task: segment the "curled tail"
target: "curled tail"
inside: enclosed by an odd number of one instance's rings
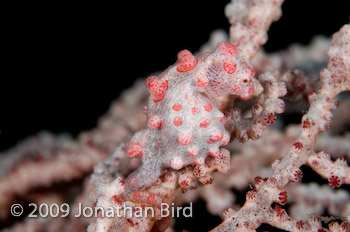
[[[142,188],[146,188],[150,186],[158,180],[161,174],[161,170],[162,166],[161,161],[160,163],[158,159],[146,159],[148,160],[143,160],[143,161],[140,167],[135,170],[130,174],[129,175],[126,180],[127,186],[128,186],[127,191],[130,192],[138,190]]]

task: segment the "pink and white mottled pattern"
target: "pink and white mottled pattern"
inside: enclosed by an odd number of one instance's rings
[[[127,152],[130,157],[142,157],[142,166],[128,178],[128,182],[137,187],[151,184],[158,179],[162,168],[170,167],[177,170],[190,164],[203,165],[205,158],[209,155],[215,157],[219,154],[220,146],[227,145],[231,137],[224,127],[224,114],[218,109],[220,102],[216,99],[227,94],[237,95],[244,99],[249,98],[254,92],[252,81],[255,72],[245,63],[240,61],[236,56],[236,47],[222,41],[213,53],[206,53],[197,57],[186,50],[179,52],[176,64],[170,67],[158,77],[152,76],[145,81],[151,96],[147,108],[148,123],[146,128],[136,133],[127,146]]]

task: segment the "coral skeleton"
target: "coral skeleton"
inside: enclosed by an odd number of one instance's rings
[[[108,114],[101,119],[98,127],[74,140],[66,136],[54,136],[48,133],[40,133],[1,155],[0,192],[2,196],[0,200],[0,221],[10,217],[8,208],[19,197],[28,201],[54,203],[63,202],[62,195],[53,191],[46,195],[35,194],[35,189],[86,177],[81,192],[71,204],[72,211],[77,213],[79,204],[107,210],[108,207],[137,208],[151,207],[156,214],[149,216],[135,217],[125,212],[119,217],[104,217],[100,211],[97,218],[75,218],[73,214],[66,218],[28,218],[9,227],[4,231],[32,231],[41,229],[45,231],[174,231],[175,218],[161,215],[162,204],[182,206],[200,199],[204,200],[209,213],[220,216],[223,221],[210,231],[254,231],[264,224],[287,231],[350,232],[350,192],[340,187],[350,184],[350,168],[348,162],[350,155],[349,131],[342,135],[338,132],[349,122],[350,114],[349,94],[345,92],[350,91],[350,24],[344,25],[330,40],[317,37],[309,47],[297,47],[280,53],[266,54],[261,48],[267,41],[267,32],[271,24],[281,17],[282,0],[234,0],[226,6],[225,13],[231,25],[229,35],[221,31],[214,32],[209,42],[196,54],[184,49],[178,53],[176,62],[160,73],[139,81],[113,104]],[[308,107],[299,125],[287,125],[282,131],[278,129],[279,114],[302,110]],[[306,174],[303,167],[308,167],[329,184],[301,183]],[[327,63],[319,74],[311,67],[308,72],[297,68],[306,63]],[[232,189],[246,192],[244,205],[238,205]],[[322,216],[326,209],[332,217]],[[39,169],[41,173],[40,178],[34,178]]]

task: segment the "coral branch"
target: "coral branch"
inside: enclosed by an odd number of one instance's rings
[[[260,180],[252,197],[247,199],[243,207],[237,212],[231,214],[220,226],[216,227],[213,231],[224,231],[237,229],[239,231],[251,231],[262,223],[268,223],[283,229],[292,230],[314,230],[322,228],[319,222],[317,226],[310,222],[303,222],[292,220],[271,220],[272,216],[271,204],[274,202],[282,204],[285,204],[287,200],[287,194],[283,189],[290,180],[290,176],[295,170],[308,161],[308,157],[312,157],[312,153],[317,136],[319,132],[327,130],[330,119],[330,110],[335,108],[337,104],[333,98],[339,93],[346,90],[350,90],[349,86],[350,80],[350,60],[346,58],[350,56],[350,48],[349,44],[350,38],[350,25],[345,25],[340,31],[333,36],[332,43],[329,53],[330,61],[326,69],[321,72],[322,86],[315,92],[310,92],[309,97],[310,107],[308,112],[303,116],[302,127],[303,128],[296,141],[286,157],[279,162],[275,162],[272,167],[274,171],[272,175],[266,182]],[[331,186],[336,187],[340,186],[341,180],[339,176],[330,176],[329,181]],[[340,227],[337,223],[330,225],[330,231],[339,231],[342,227],[345,232],[348,228],[348,224],[343,223]],[[337,170],[348,181],[348,168]],[[244,224],[237,223],[240,222]]]
[[[330,41],[318,38],[310,47],[293,46],[285,51],[269,55],[259,50],[267,40],[267,31],[271,24],[280,17],[282,0],[234,0],[226,6],[226,14],[231,24],[229,37],[222,31],[214,32],[209,42],[197,54],[184,49],[178,53],[176,62],[164,71],[140,81],[113,104],[108,114],[102,117],[96,129],[83,133],[75,141],[66,135],[54,136],[48,133],[42,133],[23,142],[0,156],[0,222],[10,219],[8,231],[38,230],[53,231],[83,231],[96,232],[119,231],[171,231],[174,224],[174,208],[164,215],[163,208],[180,207],[200,199],[205,200],[208,213],[222,216],[223,222],[211,231],[254,231],[264,224],[288,231],[350,232],[350,192],[343,185],[350,184],[349,147],[349,94],[343,92],[350,91],[350,25],[345,25],[333,36],[328,53],[328,65],[318,74],[322,65],[326,65],[326,47]],[[30,201],[39,204],[45,203],[51,206],[65,202],[71,210],[68,218],[42,217],[36,219],[9,218],[11,203],[21,203]],[[328,185],[309,183],[312,170],[313,174],[328,181]],[[88,207],[96,214],[92,217],[76,216],[82,208]],[[299,125],[289,125],[299,120]],[[299,114],[291,116],[293,110]],[[325,212],[333,215],[324,217]]]
[[[284,82],[278,82],[276,77],[270,73],[267,73],[259,76],[259,81],[263,87],[264,91],[258,96],[255,104],[252,109],[252,117],[243,119],[238,108],[233,109],[230,120],[233,124],[231,130],[232,138],[236,137],[239,141],[244,142],[250,139],[259,139],[263,132],[266,127],[272,124],[276,121],[276,113],[279,114],[284,111],[285,104],[280,98],[286,94],[286,88]]]
[[[227,5],[225,13],[231,23],[230,34],[230,42],[233,44],[237,44],[238,50],[242,60],[251,60],[259,50],[261,45],[263,45],[267,40],[267,33],[266,33],[272,22],[278,20],[281,15],[281,10],[280,8],[283,2],[282,0],[260,0],[256,1],[248,0],[237,0]]]

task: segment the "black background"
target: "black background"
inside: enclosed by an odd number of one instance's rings
[[[201,45],[207,41],[211,31],[218,28],[228,29],[229,25],[224,15],[224,6],[229,1],[198,1],[178,0],[176,1],[125,1],[121,4],[84,3],[80,4],[17,4],[5,8],[4,33],[2,32],[5,63],[4,72],[1,78],[0,151],[10,147],[23,138],[41,130],[48,130],[55,133],[69,132],[76,136],[78,132],[96,127],[97,118],[106,112],[112,100],[118,97],[122,90],[132,85],[135,79],[148,76],[151,72],[162,70],[175,62],[177,52],[185,48],[193,52],[198,50]],[[265,47],[269,52],[285,47],[292,42],[299,42],[307,44],[314,34],[330,35],[349,21],[350,9],[349,1],[289,0],[284,3],[283,8],[284,15],[279,22],[273,24],[269,34],[269,41]]]
[[[194,1],[178,0],[176,1],[127,1],[122,3],[105,5],[101,3],[63,4],[16,4],[3,9],[6,11],[2,36],[4,40],[3,45],[4,68],[2,70],[0,89],[0,151],[9,148],[25,137],[43,130],[47,130],[55,133],[66,132],[76,135],[81,131],[91,129],[96,126],[97,119],[106,112],[111,102],[118,97],[122,90],[132,85],[135,79],[146,76],[155,71],[163,70],[176,61],[177,52],[185,48],[195,52],[208,40],[210,32],[221,27],[228,31],[229,25],[224,15],[224,7],[228,1]],[[321,34],[329,36],[336,31],[344,24],[349,22],[350,8],[350,1],[288,0],[283,4],[283,16],[278,22],[273,24],[269,33],[269,40],[264,49],[270,52],[285,48],[293,42],[307,44],[314,35]],[[192,222],[192,230],[198,226],[205,230],[220,222],[219,218],[208,224],[205,217],[198,219]],[[202,202],[194,208],[199,214],[206,209]]]
[[[178,1],[173,4],[148,1],[129,1],[129,3],[106,5],[99,4],[65,5],[17,5],[10,8],[5,23],[7,27],[4,35],[6,42],[4,47],[7,51],[5,68],[8,72],[1,79],[1,91],[0,150],[12,146],[20,139],[44,129],[55,132],[69,132],[75,135],[79,132],[95,127],[97,118],[106,112],[112,100],[118,97],[122,90],[132,85],[135,79],[146,76],[152,72],[164,69],[175,61],[177,52],[185,47],[194,52],[207,40],[210,32],[219,27],[229,27],[223,13],[224,1],[213,4],[189,4],[184,1]]]

